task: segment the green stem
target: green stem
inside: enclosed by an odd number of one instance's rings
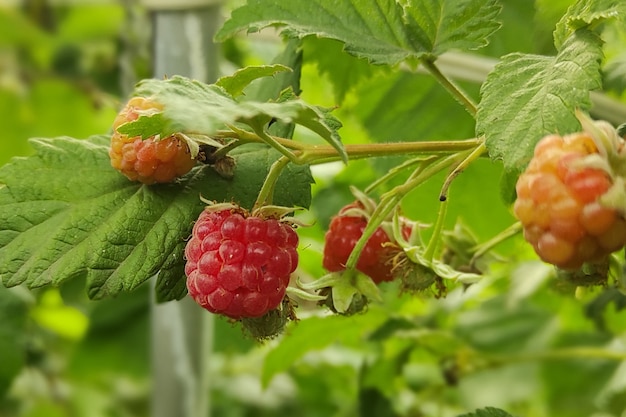
[[[473,266],[478,259],[487,252],[500,243],[519,233],[523,227],[520,222],[516,222],[489,240],[481,244],[477,245],[473,248],[474,254],[470,262],[470,265]]]
[[[357,263],[361,253],[367,242],[376,230],[397,206],[403,196],[399,195],[392,195],[389,199],[382,200],[376,208],[367,224],[367,225],[352,251],[346,263],[346,269],[351,270],[355,269]]]
[[[421,171],[425,166],[434,161],[437,157],[433,155],[426,157],[420,157],[409,160],[400,165],[393,168],[386,174],[380,177],[372,183],[364,190],[365,194],[368,194],[382,184],[388,181],[402,172],[415,166],[417,166],[413,173],[414,174]]]
[[[486,151],[486,147],[484,142],[472,150],[469,154],[465,159],[460,162],[448,176],[445,181],[443,185],[442,189],[440,193],[440,201],[445,201],[447,197],[448,190],[453,180],[467,168],[469,164],[479,157]]]
[[[459,141],[432,141],[385,143],[363,144],[350,144],[343,146],[350,160],[361,159],[382,156],[388,156],[414,154],[439,154],[454,153],[466,150],[473,149],[482,142],[478,139],[470,139]],[[331,145],[316,145],[302,151],[299,158],[300,162],[306,164],[316,164],[342,160],[336,151]]]
[[[253,207],[253,211],[263,206],[272,204],[275,185],[282,171],[291,160],[286,156],[283,156],[274,162],[271,166],[267,176],[264,182]]]
[[[453,141],[427,141],[357,144],[346,144],[344,148],[350,159],[361,159],[373,157],[415,154],[443,154],[454,153],[472,149],[481,144],[483,140],[476,138]],[[329,145],[314,145],[303,143],[288,139],[268,135],[263,131],[263,139],[259,134],[232,127],[234,130],[225,130],[217,132],[215,138],[233,138],[245,143],[276,143],[289,150],[297,153],[297,161],[292,161],[301,164],[318,164],[342,160],[335,148]]]
[[[481,369],[519,363],[532,362],[550,360],[585,359],[591,358],[622,361],[626,360],[626,352],[594,347],[576,347],[572,348],[565,348],[541,352],[526,353],[520,354],[511,354],[500,356],[489,356],[485,358],[485,362]]]
[[[477,106],[471,98],[458,86],[450,79],[442,73],[431,58],[423,58],[419,60],[424,66],[437,81],[475,118],[477,111]]]
[[[431,262],[434,257],[435,252],[437,247],[441,240],[441,236],[443,229],[447,212],[448,203],[448,199],[441,201],[439,209],[437,218],[433,229],[433,233],[430,239],[426,248],[423,256],[427,261]]]
[[[262,141],[275,149],[286,157],[292,162],[299,164],[303,164],[297,156],[287,147],[280,142],[275,140],[273,137],[265,132],[262,126],[257,127],[259,128],[254,127],[256,133]]]
[[[233,141],[222,147],[217,150],[210,155],[213,161],[214,160],[215,161],[225,156],[234,149],[246,143],[238,140],[234,141]]]
[[[441,159],[426,166],[420,165],[404,184],[396,187],[381,196],[380,202],[370,219],[360,238],[357,242],[346,263],[346,269],[353,269],[356,265],[361,252],[368,240],[387,217],[397,206],[404,196],[411,191],[439,172],[454,164],[459,158],[458,154],[453,154]]]

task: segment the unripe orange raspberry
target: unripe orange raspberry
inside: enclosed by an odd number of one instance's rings
[[[550,135],[543,138],[536,146],[533,157],[525,172],[519,177],[516,187],[517,199],[514,205],[514,213],[523,225],[525,239],[532,244],[536,252],[542,260],[564,269],[576,269],[586,262],[599,262],[611,253],[623,247],[626,242],[626,220],[619,212],[602,204],[599,199],[613,186],[613,179],[607,171],[586,162],[589,155],[600,153],[592,137],[586,133],[576,133],[564,136]]]
[[[137,181],[147,184],[170,182],[190,171],[197,161],[191,157],[189,146],[184,141],[173,135],[160,139],[153,136],[142,140],[140,136],[130,137],[117,131],[118,127],[127,122],[135,120],[140,116],[142,112],[157,111],[162,110],[162,106],[143,97],[134,97],[126,105],[117,116],[113,124],[114,131],[111,140],[111,146],[109,152],[112,166],[133,181]]]

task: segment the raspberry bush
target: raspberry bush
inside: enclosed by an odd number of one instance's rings
[[[17,144],[19,135],[69,136],[33,139],[0,168],[0,380],[0,415],[23,417],[42,415],[157,415],[148,409],[148,395],[162,395],[161,385],[188,407],[202,409],[208,397],[215,415],[320,415],[488,417],[519,415],[534,417],[622,416],[626,391],[623,383],[626,219],[624,127],[626,120],[623,43],[626,5],[613,0],[515,2],[511,0],[247,0],[228,11],[214,39],[226,43],[215,65],[227,74],[209,83],[175,74],[154,78],[144,72],[135,87],[117,85],[143,62],[116,64],[142,50],[130,25],[138,12],[132,5],[106,4],[96,18],[74,5],[39,14],[34,7],[0,13],[3,26],[20,47],[8,53],[0,88],[4,124],[0,152]],[[151,301],[194,312],[167,316],[160,323],[172,348],[175,373],[149,387],[147,317]],[[202,366],[186,355],[206,351],[212,389],[201,384]],[[117,24],[107,29],[108,48],[93,39],[109,19]],[[197,318],[211,322],[212,343],[191,345],[208,334]],[[183,33],[189,39],[195,27],[189,23]],[[58,123],[47,131],[38,123]],[[157,362],[155,378],[164,377]],[[118,21],[126,12],[128,27]]]

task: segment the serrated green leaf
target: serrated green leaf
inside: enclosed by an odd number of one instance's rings
[[[497,408],[489,407],[485,407],[487,408],[477,410],[471,413],[460,415],[457,417],[513,417],[512,415],[503,410]]]
[[[429,0],[416,3],[399,2],[395,0],[363,0],[358,2],[347,0],[249,0],[247,4],[233,11],[231,17],[217,34],[216,39],[222,41],[242,30],[253,32],[268,26],[286,26],[285,32],[291,36],[303,37],[309,35],[339,40],[344,43],[346,52],[377,64],[395,64],[411,57],[419,57],[425,54],[437,55],[451,48],[478,48],[486,43],[486,38],[499,26],[493,19],[500,9],[494,0],[487,1],[469,0],[461,2],[453,0]]]
[[[601,87],[600,62],[602,58],[601,39],[593,32],[582,29],[573,34],[565,43],[556,57],[551,57],[516,53],[505,56],[488,77],[481,90],[482,97],[477,114],[477,134],[486,136],[486,142],[491,159],[502,159],[507,173],[516,176],[529,162],[536,144],[543,136],[553,133],[566,134],[581,128],[573,113],[576,108],[586,108],[590,107],[589,90]]]
[[[228,76],[221,77],[215,84],[225,89],[231,96],[235,97],[242,94],[244,89],[253,81],[259,78],[273,76],[278,73],[291,71],[290,67],[278,64],[273,65],[253,66],[245,67]]]
[[[234,177],[229,180],[221,177],[209,166],[197,167],[177,183],[151,186],[131,182],[111,167],[108,155],[109,137],[96,136],[86,140],[63,138],[32,140],[36,153],[32,157],[16,159],[0,169],[0,181],[6,185],[0,189],[0,277],[7,287],[24,283],[30,288],[59,284],[69,279],[85,277],[90,298],[102,298],[135,288],[154,275],[158,275],[157,287],[159,300],[181,298],[185,294],[183,253],[193,222],[205,205],[198,197],[220,201],[235,201],[248,208],[253,204],[270,165],[277,159],[278,153],[262,145],[244,147],[233,155],[236,163]],[[310,203],[310,184],[312,180],[308,168],[289,165],[279,179],[276,189],[275,203],[288,206],[308,207]]]
[[[626,3],[621,0],[578,0],[576,3],[570,6],[566,13],[557,24],[554,33],[554,42],[557,49],[561,49],[562,45],[572,33],[579,29],[588,27],[592,29],[607,20],[616,18],[623,21],[626,16]]]
[[[326,110],[308,104],[299,99],[280,102],[235,101],[224,89],[214,84],[208,85],[182,76],[175,76],[166,80],[147,79],[139,83],[135,91],[136,95],[151,97],[165,106],[163,114],[167,121],[167,130],[159,133],[163,136],[178,132],[190,132],[210,135],[229,124],[244,123],[254,128],[259,128],[273,119],[280,120],[286,123],[294,123],[305,127],[316,133],[334,147],[344,160],[348,159],[337,131],[337,126],[331,123]],[[139,120],[127,123],[129,129],[136,123],[145,123]]]

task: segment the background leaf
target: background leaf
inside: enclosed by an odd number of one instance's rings
[[[508,413],[503,410],[491,407],[486,408],[477,410],[474,412],[457,416],[460,417],[514,417]]]
[[[26,356],[25,354],[27,341],[25,336],[26,330],[27,318],[26,314],[28,309],[24,301],[17,296],[15,292],[0,286],[0,318],[2,318],[2,322],[0,326],[0,356],[2,359],[2,366],[0,366],[0,398],[4,396],[12,380],[19,372],[25,363]]]
[[[57,285],[71,278],[86,277],[89,297],[102,298],[133,289],[157,273],[160,300],[182,297],[185,293],[183,266],[184,245],[194,221],[204,206],[199,197],[220,201],[235,201],[248,209],[253,204],[271,163],[277,158],[277,153],[264,146],[244,147],[235,157],[236,165],[234,179],[228,180],[220,177],[208,166],[196,168],[177,183],[170,185],[145,186],[131,182],[109,166],[108,137],[98,136],[83,141],[69,138],[41,139],[32,142],[37,152],[33,157],[18,159],[0,169],[0,179],[6,186],[0,189],[0,275],[5,285],[12,286],[24,283],[32,288],[50,284]],[[279,181],[275,198],[277,204],[306,207],[310,204],[310,185],[312,179],[306,167],[289,166]]]

